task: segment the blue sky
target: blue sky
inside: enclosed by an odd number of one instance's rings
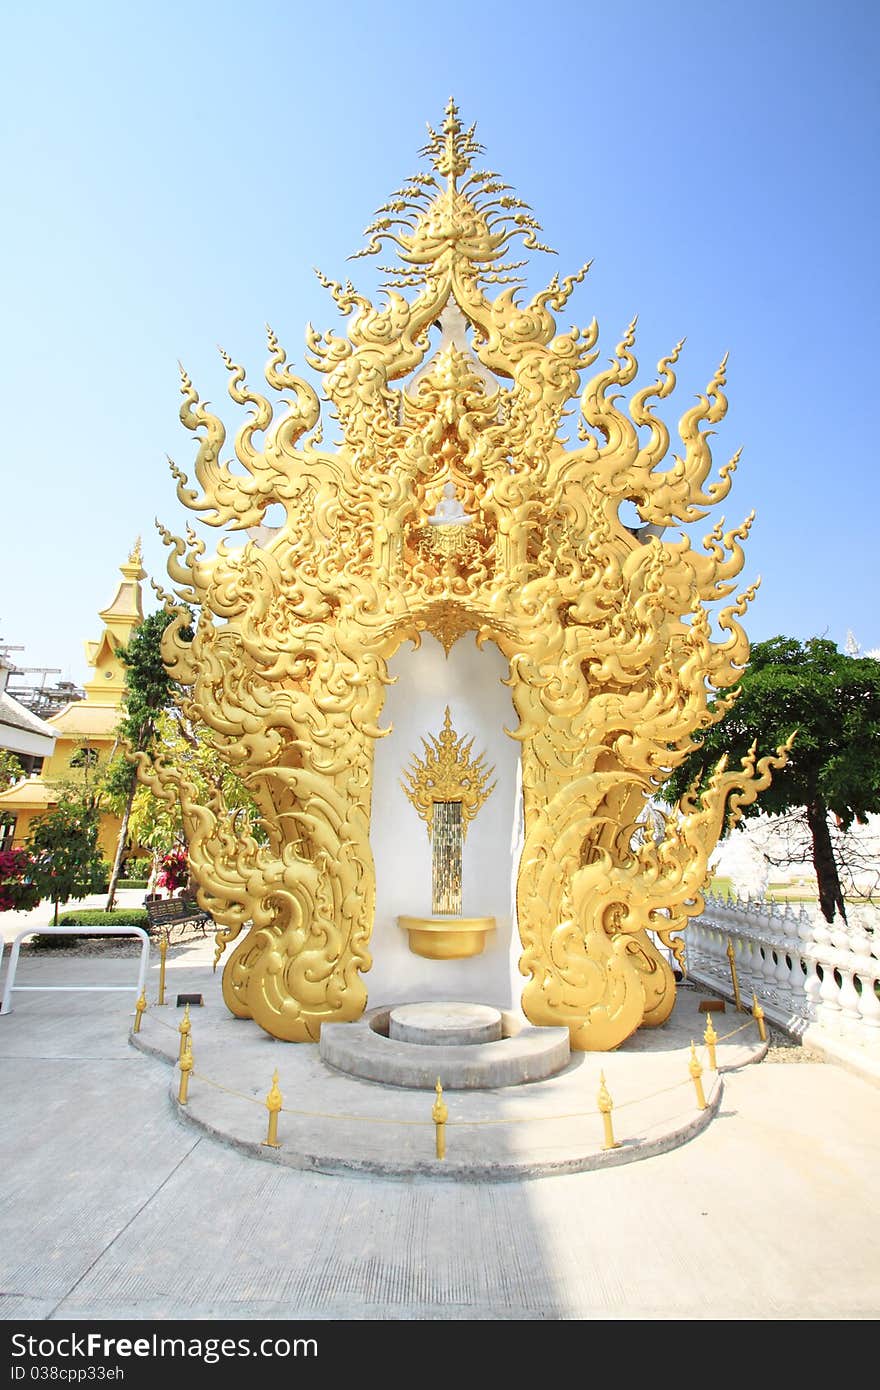
[[[230,426],[237,423],[216,344],[259,377],[268,320],[300,367],[305,323],[339,328],[339,317],[311,267],[375,293],[380,276],[372,259],[348,263],[375,208],[419,165],[417,151],[452,93],[486,147],[486,160],[531,204],[559,258],[534,257],[529,289],[595,261],[561,318],[562,328],[598,317],[604,359],[638,313],[639,386],[650,380],[657,360],[685,335],[677,392],[663,414],[672,427],[729,349],[729,411],[715,444],[717,465],[743,445],[743,458],[724,510],[730,523],[757,509],[742,582],[764,580],[746,624],[751,637],[827,635],[842,645],[850,628],[865,649],[880,647],[877,570],[878,466],[873,440],[878,269],[878,6],[874,3],[657,3],[548,0],[538,6],[339,4],[41,3],[6,2],[3,12],[3,329],[0,357],[5,400],[0,563],[0,641],[25,645],[22,664],[54,666],[78,682],[88,676],[81,641],[98,635],[97,610],[109,601],[130,542],[143,533],[147,569],[164,579],[164,551],[153,529],[154,516],[178,532],[184,523],[164,456],[190,468],[194,444],[178,421],[178,357]]]

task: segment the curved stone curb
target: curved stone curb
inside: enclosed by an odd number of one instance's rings
[[[736,1072],[746,1066],[752,1065],[761,1061],[766,1057],[770,1044],[769,1039],[755,1045],[752,1054],[734,1063],[719,1064],[718,1072]]]
[[[197,1113],[191,1096],[187,1106],[179,1105],[175,1083],[169,1087],[169,1097],[180,1122],[200,1130],[210,1137],[258,1160],[298,1170],[345,1176],[358,1175],[405,1179],[418,1178],[482,1183],[536,1179],[604,1169],[660,1155],[683,1145],[707,1127],[719,1109],[723,1093],[723,1084],[719,1076],[704,1109],[686,1124],[656,1139],[643,1141],[623,1141],[616,1149],[594,1151],[568,1159],[506,1163],[488,1161],[481,1163],[457,1161],[447,1153],[446,1159],[415,1159],[403,1162],[325,1155],[293,1150],[284,1145],[276,1149],[231,1134]],[[447,1150],[455,1144],[455,1121],[447,1123]]]
[[[456,1129],[470,1129],[469,1121],[457,1121],[452,1114],[447,1124],[447,1157],[440,1161],[430,1155],[434,1140],[429,1123],[422,1128],[426,1155],[382,1158],[321,1150],[320,1141],[313,1145],[287,1140],[276,1150],[235,1131],[234,1120],[215,1113],[221,1104],[208,1088],[200,1094],[196,1075],[186,1106],[179,1105],[174,1058],[131,1032],[128,1039],[135,1048],[170,1065],[173,1073],[167,1096],[180,1122],[255,1159],[296,1170],[344,1176],[359,1175],[398,1179],[439,1179],[463,1182],[500,1182],[542,1178],[599,1170],[660,1155],[687,1143],[709,1125],[720,1107],[723,1091],[722,1075],[715,1073],[705,1108],[666,1132],[647,1139],[625,1139],[613,1150],[599,1148],[600,1116],[595,1117],[597,1148],[585,1143],[583,1152],[555,1159],[523,1158],[519,1160],[459,1158],[455,1157]],[[249,1122],[253,1111],[253,1131],[258,1134],[267,1119],[260,1106],[247,1101]],[[541,1126],[554,1122],[538,1117],[534,1123]]]
[[[570,1061],[569,1031],[565,1028],[519,1026],[513,1015],[501,1011],[505,1036],[499,1041],[461,1045],[435,1045],[396,1041],[387,1036],[391,1007],[373,1009],[355,1022],[322,1026],[318,1054],[326,1064],[358,1078],[398,1087],[433,1090],[439,1077],[445,1090],[494,1089],[540,1081],[561,1071]]]

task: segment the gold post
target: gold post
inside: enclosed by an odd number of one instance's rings
[[[432,1108],[432,1115],[436,1128],[436,1157],[441,1160],[445,1158],[445,1126],[448,1116],[448,1109],[443,1100],[443,1093],[440,1078],[438,1077],[435,1088],[437,1098]]]
[[[703,1069],[697,1057],[693,1040],[691,1041],[691,1057],[689,1067],[690,1074],[694,1082],[697,1100],[698,1109],[703,1110],[707,1108],[706,1102],[701,1079]]]
[[[188,1002],[185,1008],[184,1016],[179,1026],[178,1030],[180,1034],[179,1061],[183,1058],[187,1044],[187,1040],[191,1032],[191,1023],[189,1015],[189,1006]]]
[[[614,1139],[611,1115],[613,1103],[606,1085],[603,1071],[600,1075],[600,1086],[598,1094],[598,1107],[603,1116],[604,1132],[603,1150],[613,1149],[621,1145]]]
[[[271,1088],[266,1098],[265,1104],[269,1114],[267,1136],[262,1145],[277,1148],[281,1147],[277,1139],[278,1115],[282,1107],[283,1099],[278,1084],[278,1073],[277,1068],[273,1075]]]
[[[194,1065],[192,1047],[192,1040],[189,1036],[185,1050],[179,1059],[180,1079],[178,1098],[180,1105],[186,1105],[188,1097],[188,1081]]]
[[[764,1020],[765,1016],[763,1008],[757,998],[756,994],[753,993],[753,1005],[752,1014],[757,1024],[760,1038],[762,1042],[767,1041],[767,1032]]]
[[[727,955],[730,967],[735,1004],[738,1011],[743,1011],[734,954],[734,948],[731,939],[728,937],[727,950]]]
[[[709,1064],[712,1070],[717,1072],[716,1047],[718,1036],[713,1026],[711,1014],[707,1014],[704,1036],[704,1042],[707,1046],[709,1057]]]
[[[158,1005],[163,1006],[165,1003],[165,982],[166,960],[168,945],[167,938],[164,933],[160,939],[159,945],[160,963],[158,998]]]
[[[142,1016],[147,1007],[147,1001],[143,989],[140,995],[136,1002],[136,1016],[132,1031],[139,1034],[141,1026]]]

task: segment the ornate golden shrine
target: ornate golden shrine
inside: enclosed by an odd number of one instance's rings
[[[495,784],[487,785],[495,769],[485,766],[484,755],[471,756],[473,739],[459,738],[452,725],[450,708],[446,706],[443,726],[438,735],[423,738],[424,757],[413,754],[410,767],[405,770],[401,785],[411,803],[426,824],[433,851],[433,912],[460,915],[462,906],[461,849],[468,826],[494,789]]]
[[[726,415],[725,362],[679,424],[682,452],[664,469],[670,434],[653,409],[673,391],[680,344],[660,362],[656,381],[634,393],[627,416],[615,404],[637,371],[631,324],[608,365],[583,384],[582,373],[596,360],[597,325],[557,334],[551,310],[562,310],[587,266],[519,305],[511,242],[543,252],[535,219],[497,176],[473,167],[481,148],[452,103],[423,151],[431,169],[408,180],[381,209],[361,256],[391,247],[387,299],[377,308],[351,286],[320,277],[348,322],[345,336],[307,332],[310,354],[342,432],[339,448],[323,447],[319,396],[291,367],[271,330],[266,381],[282,398],[278,412],[224,353],[231,398],[249,411],[235,438],[236,469],[221,459],[226,433],[183,374],[181,420],[199,436],[195,485],[172,463],[179,500],[209,525],[238,531],[261,527],[268,506],[282,504],[286,523],[210,558],[190,527],[185,542],[162,529],[178,599],[201,610],[194,642],[180,640],[184,610],[166,632],[164,655],[171,673],[187,687],[186,712],[213,730],[218,750],[246,783],[262,812],[269,841],[262,845],[233,826],[219,798],[203,806],[174,766],[141,758],[140,776],[160,795],[180,795],[200,902],[219,921],[218,952],[238,940],[222,976],[229,1009],[290,1041],[315,1040],[323,1022],[356,1019],[365,1007],[375,883],[369,839],[373,756],[390,656],[427,629],[449,648],[467,630],[496,644],[507,660],[522,764],[526,839],[516,884],[524,1011],[533,1024],[566,1024],[575,1049],[612,1049],[641,1025],[662,1023],[674,1004],[674,976],[647,933],[667,944],[703,906],[701,892],[728,801],[750,803],[786,754],[717,771],[701,804],[690,798],[651,835],[646,805],[711,721],[706,698],[732,682],[749,655],[741,618],[756,586],[722,608],[713,640],[707,605],[731,597],[752,518],[727,533],[719,520],[697,551],[683,532],[667,540],[664,528],[699,520],[728,494],[738,454],[711,480],[710,429]],[[432,533],[442,499],[456,503],[459,520]],[[560,427],[570,402],[576,402],[576,440],[567,443]],[[644,526],[634,532],[618,515],[623,502],[633,502]],[[447,332],[432,356],[431,329],[442,315]]]

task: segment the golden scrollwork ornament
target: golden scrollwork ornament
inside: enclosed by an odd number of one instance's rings
[[[227,463],[225,429],[183,373],[181,421],[198,439],[193,479],[172,463],[179,501],[209,526],[249,534],[243,549],[219,544],[212,557],[189,527],[185,541],[162,529],[179,610],[162,648],[168,669],[185,687],[184,711],[212,731],[217,752],[245,784],[262,813],[266,841],[238,832],[218,794],[206,805],[178,767],[141,758],[141,776],[162,796],[181,798],[200,903],[219,922],[218,951],[233,947],[222,976],[226,1004],[281,1039],[315,1040],[323,1022],[355,1019],[365,1008],[375,884],[369,838],[373,760],[390,660],[402,642],[433,631],[448,649],[466,631],[497,645],[507,661],[521,755],[526,836],[516,881],[524,1011],[535,1024],[567,1025],[575,1049],[612,1049],[640,1026],[661,1023],[674,1005],[674,976],[653,940],[672,945],[701,904],[708,863],[731,795],[745,805],[764,787],[786,753],[716,770],[709,793],[644,830],[645,809],[718,712],[708,707],[713,693],[733,683],[749,656],[741,619],[756,586],[733,598],[751,518],[727,531],[720,520],[698,546],[683,529],[728,496],[738,453],[713,478],[709,436],[727,412],[725,360],[679,423],[680,448],[666,467],[671,434],[654,410],[673,390],[681,343],[660,361],[656,377],[621,409],[621,391],[636,379],[635,325],[628,326],[609,363],[594,373],[598,325],[557,333],[555,322],[588,266],[520,302],[513,247],[542,252],[539,223],[505,182],[476,163],[482,148],[452,102],[422,151],[428,164],[381,207],[360,256],[389,249],[385,298],[376,306],[352,285],[320,277],[346,322],[344,334],[307,332],[309,355],[342,433],[337,448],[323,444],[319,395],[291,366],[271,330],[265,393],[224,353],[230,396],[246,413]],[[195,638],[184,642],[185,604],[199,612]],[[280,528],[264,525],[269,506],[284,509]],[[623,503],[636,507],[638,526],[620,516]]]

